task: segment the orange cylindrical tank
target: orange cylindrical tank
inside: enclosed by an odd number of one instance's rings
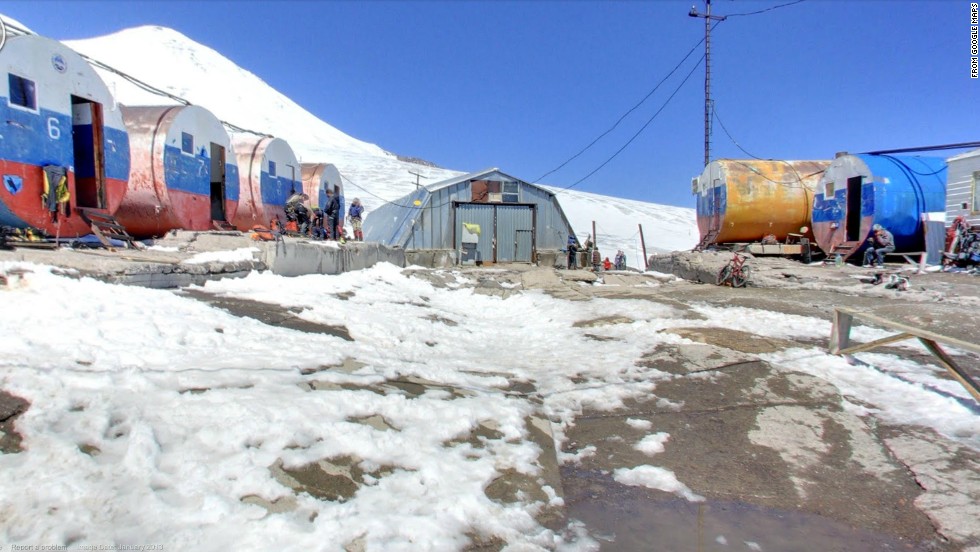
[[[812,239],[811,226],[813,195],[821,175],[829,165],[830,161],[745,160],[721,159],[710,162],[700,176],[692,180],[693,192],[697,197],[697,221],[702,240],[709,236],[708,243],[730,243],[759,241],[770,235],[783,242],[790,233],[802,233]]]

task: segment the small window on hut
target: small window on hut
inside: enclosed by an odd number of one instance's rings
[[[194,141],[193,136],[188,133],[182,132],[182,150],[184,153],[193,154],[194,152]]]
[[[269,161],[269,174],[272,178],[277,176],[276,163],[273,161]]]
[[[520,201],[519,194],[519,186],[517,182],[503,182],[502,195],[502,201],[505,203],[517,203]]]
[[[488,181],[487,184],[488,198],[488,202],[494,203],[498,203],[502,201],[501,186],[501,181]]]
[[[9,89],[10,93],[9,104],[18,106],[33,110],[37,110],[36,87],[35,82],[11,73],[9,76]]]
[[[834,197],[835,187],[834,181],[828,181],[825,185],[824,195],[825,199],[831,199]]]
[[[971,214],[975,214],[980,213],[980,170],[972,173],[972,192],[971,196],[972,202],[970,206]]]

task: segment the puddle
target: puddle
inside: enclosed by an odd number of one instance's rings
[[[822,551],[934,550],[928,543],[912,543],[898,537],[861,529],[814,514],[765,508],[740,502],[708,501],[696,504],[680,498],[671,499],[642,488],[621,485],[612,480],[610,475],[565,467],[561,472],[566,494],[567,515],[584,523],[589,531],[601,544],[601,550],[623,552],[688,550],[693,551],[727,551],[740,550],[789,552]]]

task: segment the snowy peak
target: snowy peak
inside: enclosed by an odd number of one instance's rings
[[[215,50],[199,43],[172,29],[159,26],[145,26],[125,30],[98,38],[65,42],[69,47],[164,91],[211,110],[220,119],[240,127],[278,136],[290,136],[300,121],[308,142],[345,150],[377,155],[384,153],[378,146],[354,139],[322,121],[249,71],[242,68]],[[99,71],[123,103],[131,105],[154,105],[175,103],[170,99],[139,88],[120,75],[105,71]]]
[[[239,66],[220,53],[172,29],[159,26],[142,26],[91,39],[67,41],[68,46],[123,73],[211,111],[221,120],[249,130],[282,138],[288,142],[302,163],[333,163],[343,176],[346,195],[361,198],[369,214],[383,203],[397,199],[415,190],[416,172],[432,184],[480,168],[466,167],[457,171],[417,163],[408,158],[401,159],[376,145],[353,138],[325,122],[272,87],[255,74]],[[699,236],[693,209],[660,205],[575,191],[553,189],[577,235],[584,237],[591,233],[594,222],[603,251],[622,249],[627,252],[630,266],[643,267],[638,225],[644,228],[647,252],[689,249],[698,242]],[[166,105],[175,101],[138,87],[118,73],[97,69],[121,104],[128,105]],[[513,175],[504,158],[494,163]]]

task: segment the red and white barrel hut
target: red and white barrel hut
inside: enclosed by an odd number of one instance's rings
[[[302,163],[303,190],[310,198],[310,206],[322,208],[326,206],[326,192],[328,188],[339,194],[343,199],[343,185],[341,176],[338,169],[333,164],[319,163]]]
[[[130,137],[131,167],[127,193],[116,213],[116,219],[133,235],[139,237],[159,237],[172,229],[208,230],[234,219],[238,209],[240,183],[236,156],[231,146],[231,140],[220,121],[210,112],[201,106],[154,106],[122,107],[123,117]]]
[[[124,196],[130,165],[129,143],[122,116],[106,84],[82,57],[60,42],[34,35],[11,36],[0,50],[0,176],[0,225],[22,228],[33,227],[53,236],[78,236],[93,233],[79,213],[78,208],[88,208],[113,215]]]
[[[237,214],[231,222],[241,231],[248,231],[255,225],[268,226],[277,218],[285,224],[285,203],[289,196],[303,189],[300,165],[294,152],[287,142],[278,138],[245,134],[234,134],[231,140],[238,160],[240,182],[240,194]]]

